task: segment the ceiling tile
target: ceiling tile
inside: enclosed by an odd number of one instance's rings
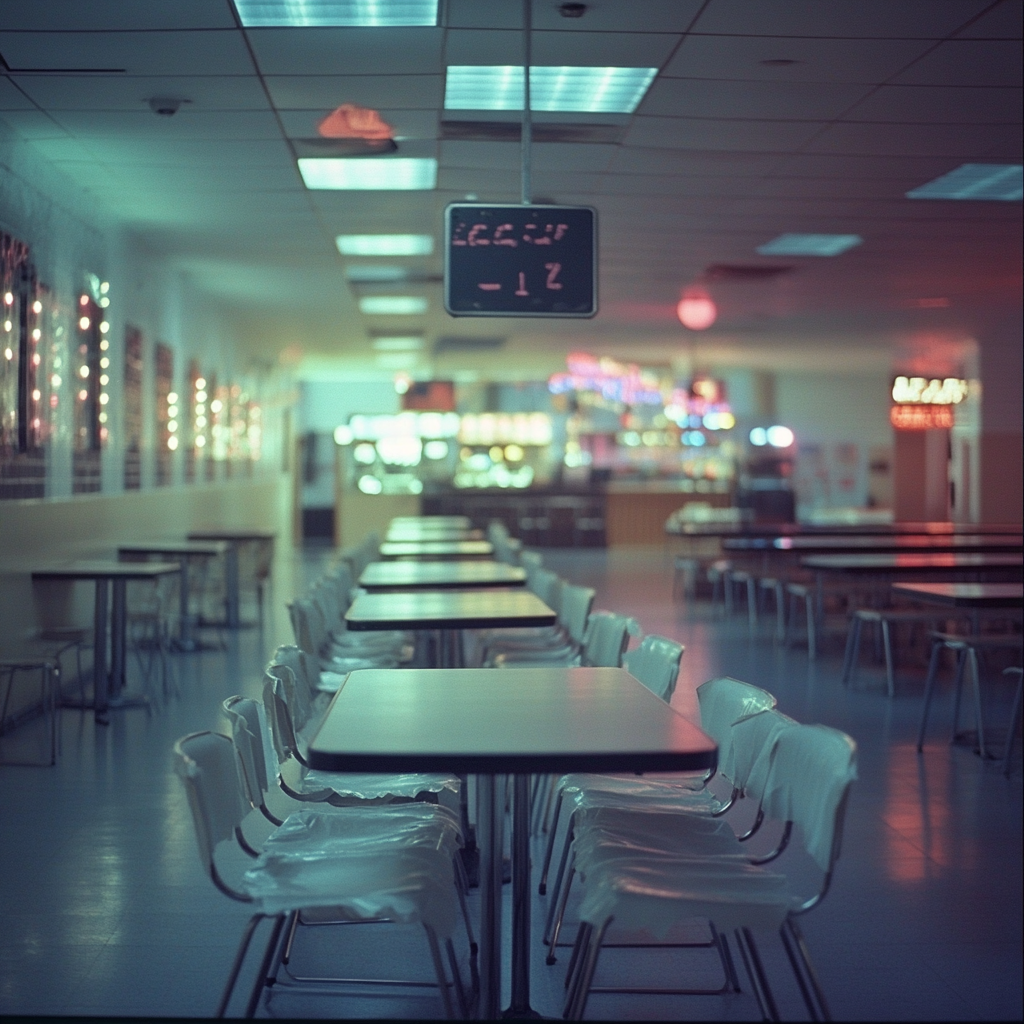
[[[798,36],[864,39],[904,38],[937,39],[947,36],[985,8],[990,0],[902,0],[898,3],[857,0],[772,0],[713,0],[698,20],[694,30],[699,33],[718,33],[757,36]]]
[[[189,166],[200,168],[208,166],[250,164],[254,166],[283,167],[297,177],[297,170],[289,148],[283,140],[268,140],[151,138],[146,139],[144,147],[137,139],[109,137],[89,140],[90,150],[95,153],[97,158],[115,164]]]
[[[866,90],[864,85],[833,83],[769,82],[661,78],[655,81],[639,108],[641,115],[654,115],[756,119],[813,120],[831,120],[849,108],[864,95]]]
[[[391,73],[406,75],[440,74],[442,68],[441,49],[444,32],[439,28],[409,27],[405,28],[311,28],[296,29],[280,28],[252,29],[247,33],[262,73],[266,75],[379,75]]]
[[[676,77],[769,81],[862,83],[874,84],[887,80],[925,52],[933,44],[926,41],[885,40],[812,39],[689,35],[664,70],[665,76]],[[799,63],[784,67],[767,67],[762,60],[791,59]]]
[[[1022,20],[1019,0],[1003,0],[1000,4],[980,17],[957,34],[962,38],[1014,39],[1022,40]]]
[[[808,151],[816,152],[868,154],[873,153],[882,156],[919,156],[952,157],[978,162],[980,152],[987,151],[1003,128],[998,126],[994,128],[981,125],[912,125],[840,123],[830,126],[808,145]]]
[[[35,109],[35,104],[9,79],[0,77],[0,111],[7,110],[18,110]]]
[[[87,3],[69,3],[65,0],[33,0],[29,3],[18,0],[0,0],[0,22],[9,30],[85,31],[235,28],[235,23],[228,0],[176,0],[172,3],[159,3],[146,0],[142,3],[119,0],[91,0]]]
[[[270,111],[196,111],[184,106],[178,113],[170,117],[159,116],[148,110],[135,112],[96,110],[71,110],[57,111],[52,114],[53,119],[70,133],[80,138],[156,139],[161,140],[192,139],[280,139],[280,131],[275,118]]]
[[[68,134],[65,129],[44,112],[34,109],[26,110],[8,110],[3,112],[2,119],[20,138],[28,140],[55,139],[66,138]]]
[[[11,68],[123,69],[129,74],[162,75],[243,75],[253,73],[252,62],[240,32],[232,30],[149,32],[112,31],[108,32],[46,32],[20,33],[0,32],[0,51]]]
[[[684,32],[702,5],[702,0],[632,0],[627,4],[602,3],[590,5],[581,19],[564,18],[558,11],[558,3],[534,4],[532,15],[534,30],[571,31],[621,31]],[[488,0],[484,4],[477,0],[447,0],[447,25],[451,28],[475,28],[520,29],[522,25],[522,0]]]
[[[943,43],[894,79],[893,83],[967,87],[988,86],[1020,88],[1022,75],[1022,55],[1020,41],[962,40],[950,40]]]
[[[634,146],[621,146],[612,159],[609,170],[619,173],[644,175],[651,174],[760,176],[775,167],[780,161],[780,155],[751,152],[703,151],[684,151]]]
[[[537,31],[532,36],[532,63],[536,65],[556,66],[561,65],[633,67],[660,67],[666,62],[681,38],[675,34],[640,32],[547,32]]]
[[[789,152],[802,147],[821,129],[822,124],[811,122],[789,122],[747,120],[723,121],[707,119],[656,117],[638,117],[634,120],[624,139],[627,145],[670,148]]]
[[[959,88],[932,86],[883,86],[848,112],[845,121],[881,121],[897,123],[976,124],[1020,123],[1022,118],[1022,89],[1000,88]]]
[[[828,180],[851,179],[907,180],[912,178],[922,182],[937,176],[949,169],[947,157],[916,157],[881,155],[851,154],[835,155],[823,153],[802,153],[783,157],[778,161],[773,173],[786,176],[816,178]]]
[[[135,111],[145,106],[152,97],[176,97],[189,99],[189,110],[265,110],[270,107],[265,94],[256,76],[188,76],[63,75],[59,76],[20,76],[15,79],[21,88],[40,105],[51,110],[112,110]]]
[[[519,166],[520,146],[516,142],[485,142],[458,140],[447,140],[440,143],[440,162],[444,167],[477,168],[493,168],[502,170]]]
[[[607,174],[603,177],[602,191],[609,195],[658,196],[675,196],[695,198],[709,197],[752,196],[758,194],[759,179],[750,177],[733,177],[722,175],[653,175]]]
[[[441,166],[438,173],[438,191],[476,194],[481,202],[503,202],[508,195],[514,195],[518,201],[521,187],[521,176],[518,170],[494,168],[489,168],[482,174],[480,168]]]
[[[333,109],[346,102],[377,109],[436,109],[441,106],[445,82],[441,75],[396,74],[392,75],[330,75],[268,76],[265,80],[275,106],[280,110]]]

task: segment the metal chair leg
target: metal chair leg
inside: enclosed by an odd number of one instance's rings
[[[965,651],[965,659],[971,669],[971,679],[974,702],[979,754],[983,760],[987,759],[987,754],[981,697],[978,659],[976,649],[972,646],[968,646]]]
[[[844,686],[851,686],[859,660],[862,620],[855,614],[851,619],[844,659],[844,666],[841,681]]]
[[[560,789],[555,798],[553,814],[553,820],[550,826],[538,889],[538,895],[545,895],[547,890],[546,883],[555,841],[562,802],[562,793]]]
[[[941,640],[935,640],[933,643],[925,685],[925,691],[923,700],[922,713],[916,750],[919,752],[923,751],[923,743],[926,730],[928,717],[937,671],[939,658],[944,645]]]
[[[1013,667],[1004,670],[1004,674],[1017,674],[1018,682],[1012,705],[1003,759],[1003,773],[1005,777],[1009,777],[1012,752],[1016,737],[1016,729],[1021,716],[1022,702],[1022,696],[1024,696],[1024,673],[1021,668]]]
[[[894,698],[895,692],[894,663],[894,654],[891,640],[890,623],[883,617],[880,624],[881,629],[886,669],[887,687],[887,694],[890,699]]]

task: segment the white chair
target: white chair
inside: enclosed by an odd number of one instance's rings
[[[591,987],[604,938],[611,924],[661,937],[677,923],[699,917],[710,921],[719,933],[733,930],[763,1016],[778,1020],[778,1012],[754,938],[754,929],[777,929],[812,1019],[830,1019],[827,1005],[796,919],[819,904],[828,892],[840,851],[842,827],[850,786],[856,777],[856,745],[847,735],[824,726],[798,726],[781,731],[775,739],[764,799],[765,814],[786,824],[780,842],[768,857],[748,858],[738,840],[729,852],[709,853],[706,840],[692,844],[684,833],[673,850],[638,850],[610,839],[595,851],[587,867],[579,933],[567,985],[566,1018],[582,1019]],[[804,848],[821,871],[821,881],[808,896],[794,878],[762,866],[782,854],[794,833],[802,836]]]
[[[541,649],[522,649],[497,654],[492,661],[495,668],[506,668],[548,665],[584,666],[591,667],[620,667],[629,638],[630,618],[609,612],[592,612],[588,618],[583,641],[578,650],[564,647],[551,652]]]
[[[622,665],[639,681],[668,703],[675,689],[679,674],[681,661],[684,651],[684,646],[668,638],[653,633],[643,637],[638,646],[623,655]]]
[[[272,759],[268,769],[276,770],[280,787],[289,797],[302,800],[325,801],[338,806],[368,801],[385,802],[429,798],[457,808],[461,784],[458,776],[445,773],[386,774],[380,773],[339,773],[310,768],[306,753],[308,736],[320,719],[304,692],[305,686],[287,666],[271,664],[267,669],[264,687],[264,706],[272,740],[271,748],[276,756],[276,765]],[[247,729],[253,727],[247,714]]]
[[[567,784],[562,790],[572,798],[574,806],[567,833],[545,936],[550,934],[548,964],[553,964],[574,872],[586,872],[595,833],[615,835],[622,842],[635,842],[639,848],[656,848],[656,835],[664,834],[660,845],[672,850],[682,834],[692,840],[700,834],[712,844],[711,851],[731,848],[734,837],[745,843],[758,831],[764,819],[764,801],[772,753],[779,733],[798,724],[771,706],[739,718],[720,733],[719,748],[724,757],[719,773],[733,790],[728,800],[717,799],[707,788],[689,789],[674,780],[667,784],[663,779],[615,780],[602,789],[602,776],[581,777],[585,785]],[[741,798],[749,800],[756,808],[753,820],[738,837],[714,823]],[[722,951],[728,981],[731,972],[726,951]]]
[[[373,920],[421,925],[425,930],[436,982],[412,982],[389,979],[360,979],[360,984],[438,985],[447,1017],[454,1017],[453,986],[461,1016],[468,1016],[469,1007],[452,938],[461,912],[454,869],[459,844],[457,820],[442,807],[415,803],[382,808],[353,808],[325,814],[306,808],[291,816],[268,838],[250,868],[229,884],[218,865],[217,850],[225,842],[233,845],[248,811],[239,791],[232,740],[215,732],[198,732],[182,738],[174,745],[175,768],[186,789],[203,864],[217,888],[232,899],[252,905],[254,912],[243,935],[216,1013],[224,1017],[256,928],[265,918],[273,921],[244,1015],[252,1017],[264,987],[307,981],[342,983],[348,979],[303,979],[289,972],[289,963],[295,923],[337,923]],[[446,975],[441,951],[442,939],[452,968],[452,981]]]

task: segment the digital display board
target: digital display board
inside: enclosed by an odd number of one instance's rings
[[[543,205],[500,206],[487,204],[451,204],[445,210],[445,308],[452,316],[484,316],[566,318],[591,318],[597,313],[597,238],[596,211],[590,207],[566,207]]]

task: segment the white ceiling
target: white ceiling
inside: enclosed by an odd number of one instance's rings
[[[37,70],[0,76],[0,117],[94,196],[98,209],[163,253],[244,324],[255,353],[302,350],[323,370],[373,366],[370,333],[423,331],[429,343],[425,361],[439,374],[459,366],[505,378],[547,372],[567,351],[583,345],[625,357],[667,362],[696,353],[732,365],[862,366],[865,360],[890,360],[904,339],[929,331],[948,340],[970,332],[972,311],[993,302],[1019,302],[1021,276],[1021,204],[925,202],[904,199],[905,192],[966,162],[1019,162],[1021,158],[1021,5],[1019,0],[595,0],[580,20],[559,15],[559,0],[533,0],[533,64],[658,66],[655,82],[633,116],[538,115],[536,120],[606,126],[614,141],[533,144],[533,196],[600,212],[600,315],[592,321],[452,320],[435,282],[400,290],[427,295],[431,311],[420,317],[364,317],[346,280],[333,236],[352,232],[432,232],[439,244],[442,209],[472,193],[481,201],[518,202],[520,147],[515,143],[442,139],[442,120],[514,120],[513,115],[441,110],[447,64],[517,63],[522,59],[522,0],[447,0],[439,28],[242,30],[229,0],[0,0],[0,53],[9,68]],[[342,102],[374,107],[395,127],[401,156],[434,156],[440,161],[435,192],[327,193],[306,191],[296,169],[296,141],[315,137],[318,122]],[[710,332],[686,338],[673,309],[683,287],[712,265],[790,263],[793,273],[765,282],[711,284],[721,318]],[[858,233],[865,243],[839,258],[770,260],[754,249],[782,232]],[[502,352],[429,358],[429,344],[439,336],[501,336],[509,339]],[[187,100],[174,117],[155,116],[147,102],[158,95]],[[437,278],[442,255],[400,261]],[[921,299],[948,299],[948,305],[920,308]]]

